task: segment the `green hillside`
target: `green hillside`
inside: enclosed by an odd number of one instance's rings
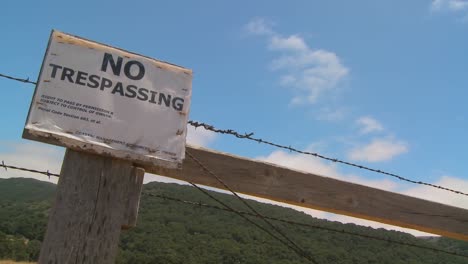
[[[168,200],[148,195],[148,193],[167,196],[198,203],[218,205],[194,188],[172,184],[151,183],[145,185],[141,203],[138,226],[131,230],[122,233],[117,263],[251,263],[285,264],[292,263],[310,263],[262,231],[231,212]],[[33,261],[37,259],[46,224],[48,210],[54,195],[55,185],[30,179],[0,179],[0,259],[28,260]],[[468,259],[411,247],[380,241],[278,222],[273,222],[295,242],[304,249],[319,263],[380,263],[397,264],[468,263]],[[315,219],[303,213],[286,208],[248,201],[263,214],[272,217],[376,236],[454,251],[468,255],[468,243],[443,238],[439,239],[419,239],[407,234],[367,228],[349,224],[343,224]],[[239,210],[245,210],[242,204],[230,195],[212,193],[218,198]],[[266,227],[260,220],[253,217],[251,219]]]

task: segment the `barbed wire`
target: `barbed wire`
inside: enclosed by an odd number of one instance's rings
[[[437,248],[421,245],[396,240],[392,239],[369,235],[353,232],[347,231],[343,229],[337,229],[311,224],[294,221],[272,217],[264,216],[264,218],[274,221],[276,221],[292,225],[299,226],[326,231],[369,239],[405,246],[417,248],[425,250],[430,250],[435,252],[447,254],[455,256],[460,257],[468,258],[468,255],[461,254],[457,252],[445,250]],[[252,213],[224,208],[214,205],[207,204],[199,202],[190,201],[172,197],[160,194],[156,194],[148,192],[143,192],[144,195],[148,195],[154,197],[186,204],[196,207],[204,207],[219,210],[256,217],[259,217]]]
[[[286,246],[294,251],[300,256],[305,258],[315,264],[319,264],[315,260],[311,259],[306,252],[293,243],[294,246],[292,246],[283,240],[272,233],[268,230],[257,223],[256,223],[244,215],[240,214],[238,215],[255,226],[268,234],[273,238]],[[2,160],[0,167],[2,167],[6,170],[11,169],[29,172],[34,173],[47,175],[48,177],[53,176],[60,177],[60,174],[50,173],[48,169],[47,171],[42,171],[20,167],[8,165]],[[221,201],[196,184],[192,182],[187,182],[194,187],[199,190],[210,198],[217,202],[223,206],[228,210],[233,212],[237,211],[225,203]]]
[[[5,164],[3,160],[2,159],[2,164],[1,162],[0,167],[3,167],[6,171],[9,169],[24,171],[33,173],[42,174],[48,176],[50,180],[50,176],[59,177],[61,176],[58,174],[49,172],[49,170],[45,171],[43,171],[21,167],[14,166]]]
[[[232,129],[218,129],[211,125],[206,123],[189,120],[188,123],[189,124],[196,128],[202,127],[205,129],[216,133],[232,135],[238,138],[242,139],[246,139],[260,143],[276,147],[282,149],[301,154],[308,155],[329,161],[336,163],[339,163],[354,167],[365,170],[393,177],[410,183],[428,186],[461,195],[468,196],[468,193],[456,190],[439,185],[437,185],[421,181],[414,180],[392,173],[377,169],[372,168],[365,166],[349,162],[335,158],[331,158],[318,153],[300,150],[292,147],[275,143],[259,138],[253,137],[254,133],[240,133]]]
[[[420,245],[390,239],[347,231],[343,229],[335,229],[322,226],[288,220],[266,216],[260,216],[256,214],[243,211],[236,210],[218,199],[202,188],[192,182],[187,182],[202,192],[210,198],[222,205],[225,208],[217,206],[206,204],[199,202],[188,201],[176,198],[144,191],[143,194],[155,197],[179,202],[196,206],[209,208],[226,211],[240,215],[246,220],[253,224],[267,233],[274,238],[285,243],[285,242],[264,228],[248,218],[244,218],[245,215],[257,217],[262,217],[271,220],[299,226],[307,227],[322,230],[338,233],[354,236],[396,244],[428,250],[460,257],[468,258],[468,256],[466,255],[451,251]],[[60,174],[53,173],[48,170],[44,171],[9,165],[5,164],[4,160],[1,161],[0,168],[5,168],[5,172],[9,169],[24,171],[49,176],[60,177]],[[288,244],[285,244],[289,247],[292,247]],[[291,249],[296,251],[296,249],[292,248]]]
[[[29,80],[29,78],[25,79],[14,77],[7,75],[1,74],[0,72],[0,77],[1,77],[12,80],[21,82],[26,83],[32,84],[36,84],[38,83]]]
[[[301,249],[297,247],[294,247],[275,235],[267,229],[255,222],[250,219],[244,215],[236,212],[233,208],[228,205],[215,197],[212,195],[207,191],[200,187],[196,184],[192,182],[188,181],[188,183],[203,193],[211,199],[215,201],[225,207],[225,209],[233,212],[237,214],[242,218],[255,226],[265,232],[273,238],[289,248],[295,252],[300,256],[303,257],[308,260],[315,264],[319,264],[309,256],[306,252]]]
[[[317,263],[310,255],[293,241],[286,235],[277,227],[270,222],[262,215],[241,197],[234,191],[223,181],[213,172],[206,167],[203,163],[193,156],[190,152],[186,150],[187,156],[193,160],[207,173],[216,179],[220,183],[228,190],[250,210],[259,218],[290,243],[292,245],[286,244],[288,243],[282,241],[284,244],[293,249],[296,253],[312,262],[313,263]],[[191,182],[188,182],[206,194],[209,194],[202,189]],[[220,203],[221,202],[212,196],[208,195],[212,198],[216,200]],[[243,216],[242,213],[238,215]]]
[[[276,143],[266,140],[259,138],[253,137],[254,133],[240,133],[232,129],[220,129],[216,128],[212,125],[206,123],[190,120],[189,119],[188,124],[196,128],[202,127],[207,130],[217,133],[224,134],[228,134],[236,137],[241,139],[245,139],[264,144],[287,150],[291,152],[300,153],[298,154],[308,155],[336,163],[340,163],[349,166],[393,177],[399,180],[415,184],[427,186],[461,195],[468,196],[468,193],[438,185],[421,181],[415,180],[410,179],[394,173],[384,171],[379,169],[375,169],[370,167],[346,161],[335,158],[328,157],[318,153],[301,150],[293,147]],[[0,72],[0,77],[6,78],[12,80],[32,84],[36,84],[36,82],[30,81],[29,78],[25,79],[14,77],[9,75],[1,74]]]

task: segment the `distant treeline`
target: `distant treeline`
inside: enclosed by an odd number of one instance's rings
[[[282,264],[305,263],[309,262],[243,219],[232,213],[215,209],[175,202],[143,194],[140,206],[139,220],[136,228],[122,232],[117,263],[139,264],[220,263]],[[320,264],[363,264],[367,263],[384,264],[467,264],[468,259],[420,249],[338,233],[282,223],[273,222]],[[48,211],[54,196],[55,185],[30,179],[0,179],[0,259],[13,259],[19,261],[37,261],[41,243],[46,227]],[[315,219],[303,213],[286,208],[249,201],[261,214],[283,219],[365,234],[454,251],[468,255],[468,243],[444,238],[436,239],[420,239],[404,233],[370,228]],[[144,191],[191,201],[216,205],[217,204],[192,187],[159,183],[151,183],[144,186]],[[246,210],[240,202],[230,195],[214,193],[215,196],[238,210]],[[251,219],[268,228],[257,218]]]

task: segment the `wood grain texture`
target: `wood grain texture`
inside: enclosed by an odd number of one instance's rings
[[[312,174],[293,170],[262,162],[251,160],[209,150],[191,147],[186,148],[191,153],[237,192],[304,207],[326,211],[423,231],[468,241],[468,210],[419,199],[381,190]],[[214,178],[206,173],[190,158],[186,157],[181,171],[152,167],[146,167],[146,172],[153,173],[223,189],[222,185]]]
[[[106,264],[114,263],[117,252],[120,232],[122,224],[127,224],[129,219],[133,219],[132,213],[128,214],[129,205],[133,206],[141,190],[141,170],[133,166],[130,162],[118,160],[71,150],[67,150],[64,160],[59,180],[55,202],[51,210],[46,234],[43,242],[39,259],[39,264],[62,263],[74,264],[95,263]],[[128,197],[133,197],[130,203]]]
[[[133,178],[126,182],[126,184],[129,184],[128,189],[131,190],[128,194],[126,205],[124,213],[124,216],[122,224],[122,229],[128,229],[136,226],[138,214],[140,200],[143,183],[144,176],[145,172],[144,169],[139,168],[135,168],[135,174]]]
[[[204,163],[236,191],[242,193],[300,206],[379,222],[413,229],[468,241],[468,210],[419,199],[316,175],[292,170],[275,165],[248,159],[197,147],[187,146],[187,150]],[[181,170],[164,168],[152,163],[139,161],[138,166],[144,168],[146,172],[152,173],[223,189],[222,185],[213,178],[205,173],[194,161],[186,157]],[[60,145],[54,138],[49,138],[46,143]],[[28,134],[26,138],[37,140],[34,136]]]

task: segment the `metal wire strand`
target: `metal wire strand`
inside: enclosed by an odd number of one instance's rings
[[[468,258],[468,255],[466,255],[455,252],[427,246],[410,243],[386,238],[358,233],[347,231],[343,229],[336,229],[322,226],[282,219],[268,216],[263,216],[267,219],[284,223],[292,225],[321,230],[358,237],[386,242],[388,243],[417,248],[427,250],[459,257]],[[171,197],[164,195],[143,192],[143,194],[166,200],[168,200],[186,204],[198,207],[202,207],[225,211],[233,213],[251,216],[258,217],[258,216],[252,213],[224,208],[215,205],[205,204],[200,202],[196,202],[184,200],[177,198]]]
[[[275,143],[265,140],[258,138],[253,137],[254,133],[245,133],[243,134],[231,129],[218,129],[211,125],[202,122],[192,121],[191,120],[187,122],[195,128],[202,127],[205,129],[216,133],[233,135],[238,138],[245,139],[268,145],[287,150],[291,152],[307,155],[313,156],[322,159],[337,163],[339,163],[358,168],[393,177],[398,179],[402,181],[410,182],[410,183],[428,186],[461,195],[468,196],[468,193],[456,190],[439,185],[432,184],[426,182],[413,180],[396,174],[377,169],[372,168],[365,166],[349,162],[334,158],[327,157],[318,153],[300,150],[292,147]]]
[[[58,174],[49,172],[49,170],[45,171],[41,171],[33,169],[31,169],[20,167],[10,165],[6,165],[2,159],[2,165],[1,163],[0,167],[3,167],[5,170],[10,169],[16,170],[25,171],[33,173],[42,174],[48,176],[50,179],[50,176],[60,177],[60,175]]]
[[[270,235],[270,236],[284,244],[297,253],[302,256],[302,253],[298,252],[298,249],[293,247],[250,219],[244,216],[261,217],[267,219],[281,222],[289,224],[322,230],[354,236],[370,239],[417,248],[460,257],[468,258],[468,256],[460,253],[440,249],[401,241],[394,240],[387,238],[383,238],[375,236],[356,233],[340,229],[336,229],[315,225],[287,220],[266,216],[261,216],[257,214],[236,210],[226,204],[192,182],[188,182],[193,186],[215,201],[223,206],[224,208],[213,205],[204,204],[200,202],[194,202],[147,192],[143,192],[143,194],[168,200],[175,201],[200,207],[204,207],[236,213],[246,220]],[[2,160],[0,167],[3,167],[7,171],[10,169],[23,171],[45,175],[50,177],[51,176],[60,177],[59,174],[49,172],[49,170],[43,171],[8,165]],[[311,262],[318,263],[311,259],[310,259]],[[309,259],[309,257],[304,257]]]
[[[190,152],[186,150],[186,154],[193,160],[206,172],[213,177],[220,183],[228,190],[239,200],[248,208],[258,217],[261,219],[269,226],[279,234],[301,252],[303,252],[303,255],[308,256],[306,252],[302,249],[293,241],[287,236],[277,227],[275,226],[264,217],[255,209],[234,191],[223,181],[216,174],[210,170],[199,160],[193,156]]]
[[[282,244],[286,246],[292,250],[297,254],[302,257],[308,260],[314,264],[318,264],[318,263],[302,250],[293,246],[292,246],[280,238],[278,237],[267,229],[255,222],[250,219],[244,215],[239,213],[235,213],[237,214],[242,218],[248,222],[252,224],[263,231]],[[187,182],[197,189],[203,193],[211,199],[215,201],[226,208],[226,210],[232,211],[233,212],[237,212],[233,208],[228,205],[215,197],[205,190],[196,184],[192,182]]]
[[[246,220],[270,235],[272,237],[296,252],[296,253],[312,262],[313,264],[319,264],[313,260],[308,256],[303,254],[305,253],[301,250],[290,245],[278,237],[276,236],[266,229],[245,216],[240,214],[240,216]],[[52,176],[60,177],[60,174],[50,173],[48,169],[47,171],[42,171],[31,169],[7,165],[6,165],[2,159],[1,167],[6,168],[4,170],[11,169],[46,175],[50,178]],[[188,182],[189,183],[209,197],[225,207],[228,210],[234,212],[236,211],[229,206],[213,196],[203,189],[194,183]],[[153,194],[148,194],[151,195]]]
[[[32,84],[36,84],[38,83],[29,80],[29,78],[25,79],[14,77],[7,75],[1,74],[0,72],[0,77],[1,77],[12,80],[21,82],[26,83]]]

